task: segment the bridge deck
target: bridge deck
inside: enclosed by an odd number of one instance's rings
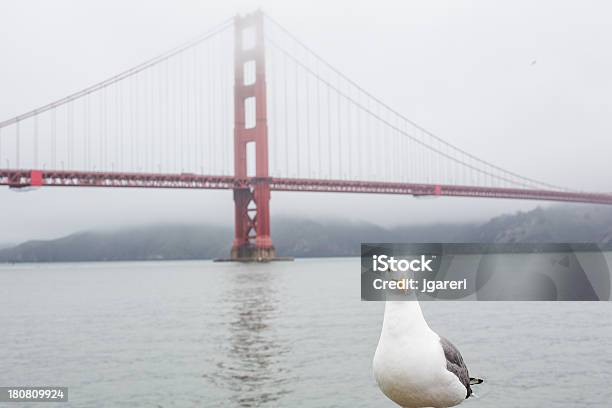
[[[418,196],[438,196],[494,198],[604,204],[612,206],[612,194],[531,189],[413,183],[312,179],[282,178],[239,178],[231,176],[213,175],[199,175],[190,173],[172,174],[95,172],[42,170],[26,170],[0,169],[0,185],[6,185],[12,188],[44,187],[95,187],[118,188],[166,188],[189,189],[233,189],[248,188],[259,183],[269,183],[271,190],[279,191],[390,194],[400,194]]]

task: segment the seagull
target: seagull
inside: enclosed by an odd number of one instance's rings
[[[451,407],[459,404],[472,395],[471,385],[483,383],[481,379],[469,377],[468,370],[459,351],[450,341],[431,330],[424,318],[418,300],[407,300],[405,301],[386,301],[384,317],[381,334],[373,361],[373,372],[379,387],[386,396],[403,408],[420,408],[424,407],[443,408]]]

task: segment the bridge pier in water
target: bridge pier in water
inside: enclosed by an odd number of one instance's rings
[[[235,223],[235,234],[231,252],[231,260],[247,262],[251,261],[258,262],[264,262],[276,259],[276,253],[270,235],[269,205],[270,193],[269,184],[258,184],[254,188],[238,189],[234,189]]]

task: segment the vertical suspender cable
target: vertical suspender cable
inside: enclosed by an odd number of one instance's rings
[[[312,136],[310,132],[310,109],[309,107],[310,103],[309,74],[307,71],[305,74],[305,86],[306,92],[305,90],[306,101],[305,105],[306,115],[306,137],[307,156],[306,160],[307,166],[307,173],[309,178],[312,177],[311,172],[311,144]]]
[[[298,102],[299,94],[299,79],[298,64],[294,64],[295,68],[295,107],[296,127],[295,125],[296,131],[296,177],[300,177],[300,133],[299,128],[300,124],[299,115],[299,100]]]
[[[331,112],[332,108],[330,87],[326,85],[327,93],[327,116],[328,132],[327,136],[328,142],[328,178],[331,179],[333,178],[332,173],[332,122],[331,117],[332,113]]]
[[[207,118],[208,126],[208,133],[207,137],[208,141],[208,156],[207,171],[213,173],[212,165],[214,152],[213,146],[214,148],[213,137],[214,132],[213,123],[213,110],[214,92],[212,76],[212,46],[208,43],[207,45],[208,64],[207,71],[207,89],[209,89],[207,101],[208,114]]]
[[[111,110],[113,119],[112,136],[113,141],[111,147],[112,148],[110,164],[112,171],[119,171],[118,156],[119,149],[118,147],[120,142],[119,139],[119,90],[120,84],[116,84],[113,88],[114,100],[111,104]]]
[[[103,102],[103,91],[100,91],[98,100],[99,120],[99,145],[98,163],[97,170],[100,171],[102,167],[103,154],[104,136],[104,128],[103,130],[104,125]],[[52,161],[54,162],[54,158]]]
[[[212,131],[210,135],[212,145],[211,149],[212,159],[211,166],[212,164],[212,173],[216,172],[217,166],[217,143],[216,139],[217,129],[216,122],[217,124],[217,111],[215,101],[216,103],[217,86],[215,78],[216,72],[216,64],[212,64],[212,57],[211,60],[210,71],[211,79],[211,110],[212,108],[210,120],[212,127]],[[212,44],[211,46],[211,54],[212,52]]]
[[[271,140],[273,140],[274,152],[274,168],[273,175],[280,176],[279,168],[280,160],[280,153],[278,119],[279,114],[278,105],[278,76],[276,64],[274,63],[278,58],[276,52],[276,50],[272,49],[270,55],[271,64],[269,65],[272,72],[270,76],[271,80],[267,83],[271,85],[272,91],[272,103],[269,105],[273,108],[272,119],[272,125]]]
[[[89,106],[90,98],[89,96],[84,99],[84,107],[83,105],[84,113],[84,131],[85,135],[84,152],[84,169],[89,171],[90,167],[90,123]]]
[[[352,139],[353,137],[352,131],[351,116],[351,96],[350,92],[351,88],[349,84],[347,84],[347,98],[346,102],[347,120],[347,141],[348,163],[348,174],[347,178],[350,179],[353,177],[352,170],[352,159],[353,151],[352,147],[353,143]]]
[[[289,137],[288,114],[288,104],[287,106],[288,98],[288,80],[287,55],[283,53],[283,61],[284,67],[283,71],[284,87],[284,120],[285,134],[284,138],[285,142],[285,176],[289,176]]]
[[[190,64],[186,60],[185,67],[185,113],[186,134],[185,137],[185,171],[191,171],[191,165],[192,159],[191,155],[192,147],[191,145],[192,141],[192,125],[191,110],[193,102],[191,99],[193,87],[189,87],[188,84],[190,84],[190,80],[193,81],[193,75],[190,75],[189,68]]]
[[[231,70],[231,67],[228,63],[228,59],[224,56],[221,57],[223,66],[221,72],[221,90],[222,96],[221,100],[223,109],[222,110],[222,122],[223,126],[222,133],[221,147],[223,157],[222,164],[222,173],[225,174],[226,172],[229,154],[229,146],[227,142],[231,134],[229,123],[229,103],[228,90],[231,89],[230,82],[228,78],[228,74]],[[221,49],[225,49],[222,45]]]
[[[198,57],[197,50],[200,48],[194,48],[192,54],[192,60],[193,82],[192,86],[193,96],[194,123],[193,124],[194,144],[192,147],[194,158],[193,170],[196,174],[199,169],[199,151],[200,131],[199,133],[200,118],[199,87],[200,89],[198,66]]]
[[[33,119],[34,123],[33,122],[34,130],[34,143],[33,162],[34,168],[38,168],[38,154],[39,150],[38,125],[38,115],[35,115]]]
[[[341,110],[341,95],[339,89],[340,89],[339,82],[339,77],[337,77],[337,88],[336,92],[337,96],[337,122],[338,134],[337,138],[338,142],[338,179],[342,179],[342,140],[341,117],[342,119]]]
[[[57,139],[56,128],[56,110],[55,108],[51,110],[51,124],[52,146],[52,155],[51,164],[53,169],[57,169],[57,165],[56,161],[57,157],[57,142],[56,137]]]
[[[20,168],[20,121],[16,122],[16,130],[15,134],[16,142],[16,153],[15,164],[15,168],[18,169]]]
[[[316,89],[317,111],[317,137],[318,159],[317,157],[318,172],[317,176],[322,178],[322,159],[321,136],[321,104],[320,91],[321,81],[316,81]],[[317,76],[319,76],[319,62],[320,61],[316,60],[316,68]]]
[[[179,171],[182,173],[185,169],[185,100],[184,102],[185,94],[185,78],[183,58],[183,54],[178,56],[179,65],[178,70],[178,83],[177,87],[179,92],[179,114],[177,118],[179,125],[179,133],[180,137],[179,141],[180,145],[179,146],[180,150],[179,159],[180,162],[179,167]]]
[[[142,91],[142,114],[143,118],[142,125],[142,139],[139,144],[139,150],[143,153],[142,172],[147,172],[149,167],[149,156],[150,134],[149,104],[150,100],[150,92],[149,83],[150,71],[149,70],[142,72],[142,84],[143,82]]]

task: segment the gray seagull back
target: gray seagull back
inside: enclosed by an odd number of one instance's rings
[[[447,339],[441,336],[440,337],[440,342],[446,359],[447,369],[449,371],[456,375],[459,380],[466,388],[466,399],[472,394],[472,390],[470,386],[470,379],[468,370],[458,349]]]

